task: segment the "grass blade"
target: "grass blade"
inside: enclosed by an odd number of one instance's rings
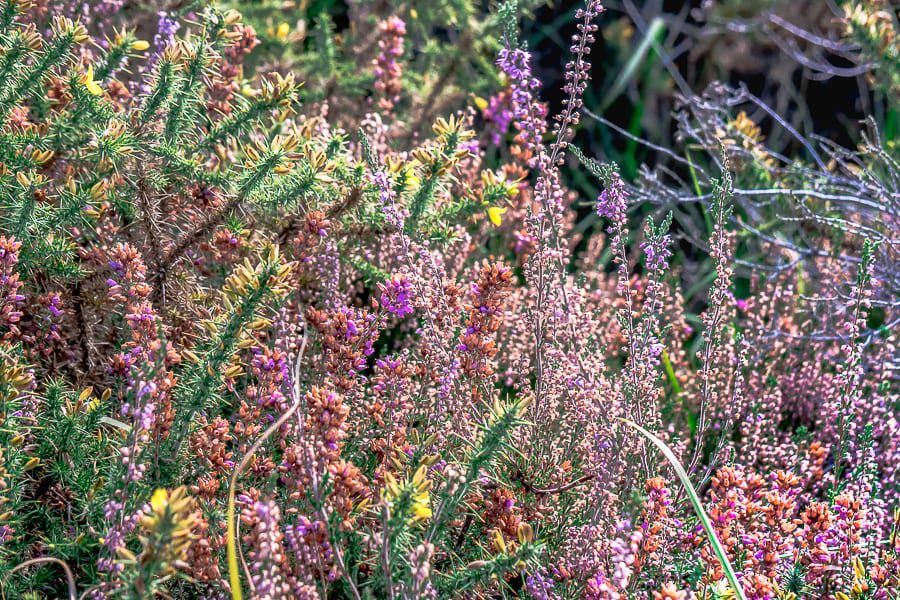
[[[674,468],[687,494],[714,551],[736,596],[740,600],[747,600],[744,592],[738,581],[736,574],[714,529],[703,507],[699,497],[689,478],[687,473],[674,453],[661,439],[631,420],[620,418],[620,420],[638,431],[658,448]]]
[[[665,30],[665,23],[662,18],[656,17],[651,21],[646,34],[637,47],[607,93],[598,107],[597,112],[601,112],[608,108],[623,91],[629,82],[634,78],[637,71],[657,37],[661,36]]]
[[[69,600],[76,600],[77,588],[72,570],[66,562],[60,559],[53,557],[37,557],[25,561],[19,564],[10,570],[10,574],[26,568],[32,565],[46,563],[53,563],[59,565],[64,572],[66,578]]]

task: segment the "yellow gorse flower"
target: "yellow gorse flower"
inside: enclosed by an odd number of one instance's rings
[[[32,151],[31,159],[39,164],[43,164],[49,161],[54,155],[54,151],[50,150],[46,150],[42,151],[36,149]]]
[[[862,561],[859,557],[854,557],[852,562],[854,574],[853,584],[851,588],[851,593],[854,599],[864,597],[869,588],[868,583],[868,574]]]
[[[506,213],[508,209],[500,207],[491,206],[487,210],[488,215],[489,219],[493,225],[499,227],[502,223],[502,216]]]
[[[168,499],[168,492],[164,489],[160,488],[155,490],[151,498],[150,503],[151,508],[154,513],[159,513],[163,511]]]
[[[499,529],[494,529],[492,533],[492,544],[494,551],[498,554],[506,554],[508,551],[506,543],[502,533]]]
[[[793,592],[781,589],[781,587],[776,584],[775,586],[776,598],[779,600],[797,600],[797,595]]]
[[[448,118],[439,117],[435,122],[432,128],[433,132],[442,138],[446,138],[452,135],[457,136],[459,142],[464,142],[474,138],[475,132],[465,128],[465,122],[463,118],[458,116],[452,116]]]
[[[70,35],[73,42],[77,44],[81,44],[91,40],[85,27],[80,22],[74,21],[64,16],[57,16],[54,17],[51,29],[53,32],[54,36],[65,36]]]
[[[183,486],[173,490],[156,489],[152,495],[149,504],[150,509],[139,518],[141,529],[140,537],[143,548],[139,559],[126,549],[119,550],[120,558],[127,560],[139,560],[143,563],[157,562],[162,573],[169,574],[174,572],[177,564],[184,560],[193,538],[192,529],[195,523],[193,498],[187,494],[186,488]]]
[[[86,87],[89,93],[95,96],[99,96],[102,95],[103,91],[99,84],[93,80],[93,76],[94,74],[92,65],[89,65],[86,72],[82,77],[81,81]]]
[[[413,516],[415,521],[421,521],[426,520],[432,516],[432,511],[430,507],[430,498],[429,491],[433,482],[426,479],[428,466],[422,464],[413,477],[411,483],[415,491],[413,495]]]
[[[533,540],[533,529],[530,524],[523,522],[518,525],[517,530],[517,537],[520,544],[523,545],[531,543]]]
[[[774,162],[762,145],[765,136],[763,135],[760,127],[742,110],[736,118],[728,123],[728,131],[718,131],[717,133],[722,139],[724,145],[735,145],[739,142],[732,138],[732,134],[736,134],[740,136],[740,145],[751,152],[762,164],[769,166],[774,166]]]
[[[281,22],[276,25],[268,27],[266,31],[268,35],[282,42],[287,40],[290,33],[290,25],[286,22]]]
[[[411,189],[419,186],[421,182],[421,178],[416,174],[416,167],[421,165],[417,160],[403,161],[394,156],[390,156],[386,159],[386,163],[389,173],[397,175],[398,185],[403,189]]]
[[[139,523],[147,531],[156,531],[164,520],[169,520],[174,528],[173,538],[181,539],[187,535],[193,525],[193,517],[194,499],[187,494],[187,489],[183,486],[173,490],[159,488],[154,491],[149,502],[150,511],[141,516]]]
[[[741,111],[731,123],[732,127],[746,137],[755,142],[759,142],[763,140],[761,129],[744,111]]]
[[[383,500],[390,506],[397,504],[404,505],[408,504],[411,515],[408,523],[420,523],[432,517],[432,511],[430,505],[430,490],[433,483],[427,479],[427,465],[422,464],[410,480],[399,483],[391,473],[385,473],[385,486],[382,492]]]

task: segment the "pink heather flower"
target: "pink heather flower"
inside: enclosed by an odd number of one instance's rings
[[[430,560],[434,552],[434,545],[430,543],[419,544],[409,555],[408,558],[413,570],[413,578],[416,588],[420,588],[426,582],[430,575]]]
[[[313,569],[325,577],[326,581],[334,581],[338,576],[337,567],[334,563],[334,551],[329,539],[327,524],[317,520],[312,520],[301,514],[293,527],[287,527],[284,533],[286,548],[292,552],[301,571]]]
[[[0,327],[8,328],[9,332],[5,336],[14,336],[18,334],[18,324],[22,317],[22,313],[19,309],[24,300],[24,296],[19,293],[22,283],[16,270],[18,262],[18,254],[21,244],[14,239],[0,236]]]
[[[127,517],[123,515],[124,508],[121,502],[109,500],[104,507],[104,513],[108,521],[118,522],[111,527],[103,538],[102,546],[104,553],[97,561],[97,566],[100,571],[114,575],[120,573],[124,570],[124,565],[116,559],[119,550],[125,547],[126,538],[135,528],[144,510],[140,510]]]
[[[290,585],[285,579],[282,567],[285,561],[284,536],[280,528],[280,510],[277,504],[272,500],[265,502],[256,502],[251,509],[256,524],[247,536],[251,546],[249,566],[254,587],[256,592],[254,596],[260,600],[273,600],[286,597],[290,591]]]
[[[402,67],[398,60],[403,55],[403,45],[406,32],[405,22],[396,16],[392,16],[379,24],[380,39],[378,43],[380,51],[374,62],[375,90],[380,93],[379,106],[389,113],[398,101],[402,86]]]
[[[174,42],[176,34],[180,28],[179,22],[165,11],[158,11],[158,19],[157,32],[153,39],[153,46],[156,53],[160,54],[164,51],[166,47],[170,45]]]
[[[59,293],[54,292],[49,295],[47,307],[53,316],[54,317],[59,317],[63,315],[62,305],[62,301]]]
[[[158,18],[157,25],[157,33],[153,36],[152,52],[145,63],[140,66],[140,72],[146,74],[152,72],[158,63],[163,53],[167,47],[174,44],[176,38],[176,34],[180,28],[180,24],[178,20],[165,11],[159,11],[157,14]],[[137,88],[143,94],[148,94],[152,88],[150,75],[146,75],[142,78],[138,79]]]

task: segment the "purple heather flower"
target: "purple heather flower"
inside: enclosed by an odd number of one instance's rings
[[[413,312],[412,300],[413,290],[412,283],[406,275],[401,274],[392,276],[387,282],[381,283],[378,286],[381,292],[380,301],[383,308],[401,318]]]
[[[158,30],[153,40],[153,45],[156,52],[160,53],[170,44],[174,41],[176,33],[180,29],[180,25],[177,20],[168,15],[167,11],[158,11]]]
[[[672,255],[670,248],[671,240],[669,234],[665,234],[642,242],[640,246],[646,256],[646,265],[648,270],[655,271],[663,271],[667,269],[668,265],[668,260]]]
[[[60,307],[62,306],[62,301],[59,293],[53,292],[49,297],[48,309],[54,317],[59,317],[63,315],[63,311]]]
[[[596,211],[599,216],[605,217],[612,221],[613,227],[624,224],[626,220],[627,202],[625,186],[623,180],[615,173],[607,184],[606,188],[602,191],[597,200]]]
[[[500,68],[511,80],[513,115],[514,120],[526,147],[536,155],[541,145],[545,128],[546,109],[537,99],[537,92],[541,86],[540,81],[533,77],[530,65],[531,55],[523,49],[506,47],[500,50],[497,63]]]
[[[503,138],[507,133],[514,117],[513,110],[511,104],[512,99],[511,94],[501,93],[493,96],[489,99],[487,105],[482,112],[490,133],[491,141],[493,145],[500,145]]]
[[[440,378],[439,383],[438,394],[441,399],[449,398],[453,387],[459,375],[460,367],[460,359],[454,358],[450,364],[445,366]]]

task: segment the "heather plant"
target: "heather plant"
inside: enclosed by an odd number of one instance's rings
[[[872,114],[855,149],[804,135],[750,91],[717,84],[683,98],[670,118],[680,140],[667,149],[622,130],[671,160],[630,172],[580,141],[598,117],[590,103],[606,6],[589,0],[575,10],[558,102],[542,82],[539,49],[528,45],[527,24],[536,3],[411,2],[299,2],[72,3],[2,0],[0,8],[0,581],[5,598],[553,598],[686,600],[692,598],[887,600],[900,594],[900,403],[896,382],[897,152],[884,118]],[[854,2],[841,11],[841,42],[824,45],[853,57],[875,99],[890,107],[896,86],[896,12],[879,2]],[[795,148],[770,148],[745,104],[756,105],[798,142]]]

